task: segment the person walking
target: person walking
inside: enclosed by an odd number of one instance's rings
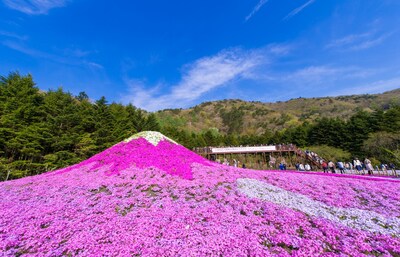
[[[382,175],[389,175],[385,164],[384,163],[381,163],[380,167],[381,165]]]
[[[367,157],[364,161],[365,166],[369,175],[373,175],[373,166],[371,162]]]
[[[323,171],[324,173],[328,173],[328,165],[326,161],[323,161],[322,164]]]
[[[336,173],[335,170],[335,164],[331,161],[329,161],[328,164],[328,166],[332,173]]]
[[[345,164],[345,171],[346,173],[350,173],[350,163],[349,162],[345,162],[344,166]]]
[[[389,163],[389,169],[391,169],[393,173],[394,176],[397,176],[397,173],[396,168],[394,163]]]
[[[343,162],[339,161],[338,163],[337,161],[337,166],[341,173],[342,174],[344,174],[344,166]]]
[[[357,158],[355,158],[353,162],[354,164],[355,169],[358,174],[362,174],[361,169],[362,171],[362,165],[359,159]]]

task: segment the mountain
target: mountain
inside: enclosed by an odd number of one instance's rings
[[[372,94],[315,98],[298,98],[283,102],[270,103],[254,102],[248,102],[240,100],[226,100],[210,102],[206,102],[188,109],[168,109],[157,112],[156,114],[162,126],[174,126],[185,128],[190,131],[200,132],[212,128],[217,129],[220,133],[225,134],[233,133],[238,134],[260,134],[267,130],[277,130],[300,124],[305,121],[311,122],[322,117],[336,117],[347,119],[361,109],[369,112],[375,109],[381,109],[385,110],[391,106],[400,105],[400,88],[380,94]]]
[[[400,241],[399,194],[400,184],[398,180],[384,178],[316,173],[301,173],[293,171],[259,171],[231,167],[207,161],[159,133],[144,132],[119,143],[79,164],[48,173],[0,183],[0,256],[320,256],[346,255],[351,256],[400,256]]]

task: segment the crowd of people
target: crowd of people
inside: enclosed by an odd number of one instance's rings
[[[363,161],[356,158],[352,161],[345,162],[341,161],[334,162],[331,160],[326,161],[321,157],[317,154],[311,151],[307,150],[304,153],[307,159],[317,164],[322,167],[324,173],[339,173],[343,174],[348,173],[353,174],[366,175],[364,174],[373,175],[375,174],[380,175],[389,175],[398,176],[395,165],[392,163],[387,164],[383,163],[373,166],[371,161],[367,158]],[[304,165],[301,163],[296,163],[295,166],[298,171],[309,171],[313,170],[309,162]]]
[[[307,150],[303,152],[299,149],[297,155],[304,157],[305,163],[298,162],[294,164],[297,171],[319,171],[322,169],[324,173],[358,174],[359,175],[377,175],[400,176],[396,169],[395,165],[392,163],[382,163],[374,167],[371,161],[367,157],[363,161],[356,158],[351,161],[339,161],[335,162],[331,160],[326,160],[318,155],[317,153]],[[273,169],[279,168],[279,170],[287,170],[287,165],[285,159],[280,157],[280,163],[277,163],[277,159],[270,154],[269,157],[268,166]],[[246,168],[246,165],[235,159],[230,160],[226,158],[222,159],[215,159],[215,161],[224,165],[237,167]],[[260,159],[258,165],[258,166],[262,166]],[[284,146],[289,148],[289,145]]]
[[[379,166],[377,165],[373,166],[371,161],[367,157],[363,162],[356,157],[353,161],[345,162],[339,161],[335,163],[332,161],[323,161],[322,164],[323,171],[326,173],[329,172],[335,173],[337,172],[342,174],[347,173],[363,175],[376,175],[374,174],[381,175],[389,175],[398,176],[395,165],[392,163],[386,164],[382,162]]]

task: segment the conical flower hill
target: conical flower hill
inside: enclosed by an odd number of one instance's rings
[[[168,174],[173,175],[177,175],[185,179],[192,179],[191,165],[196,163],[208,166],[212,163],[194,153],[167,137],[158,132],[146,131],[137,134],[127,139],[81,163],[56,172],[57,173],[67,172],[71,170],[85,168],[94,171],[103,171],[107,175],[120,174],[122,171],[132,167],[145,168],[154,167],[164,171]]]
[[[46,174],[0,183],[0,256],[400,256],[400,201],[398,181],[385,179],[366,179],[360,176],[313,174],[291,172],[247,170],[211,163],[158,133],[146,132],[134,136],[79,164]]]

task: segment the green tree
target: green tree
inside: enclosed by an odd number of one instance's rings
[[[112,146],[115,141],[112,134],[113,124],[114,121],[109,108],[106,98],[103,95],[100,99],[95,102],[94,112],[95,130],[93,134],[93,138],[96,142],[97,150],[100,151]]]
[[[352,154],[339,148],[334,147],[325,145],[319,145],[317,146],[309,146],[304,148],[316,153],[323,158],[328,161],[328,160],[332,160],[333,162],[342,161],[350,161],[351,155]]]
[[[364,141],[368,139],[369,133],[373,132],[375,127],[376,127],[375,120],[371,118],[371,114],[364,111],[360,111],[352,116],[346,124],[346,129],[344,133],[347,137],[343,144],[342,148],[350,152],[356,156],[361,156],[365,155],[362,147],[364,142]]]
[[[346,135],[346,123],[342,120],[338,118],[324,118],[317,120],[314,125],[310,127],[309,135],[308,144],[319,145],[327,145],[335,147],[342,147],[345,141],[347,140]]]
[[[376,132],[377,133],[370,134],[367,140],[363,144],[363,149],[366,154],[375,158],[384,163],[389,163],[393,162],[400,166],[399,152],[400,154],[400,133]]]
[[[386,111],[382,116],[383,116],[381,120],[379,120],[380,124],[381,130],[395,133],[399,131],[400,131],[400,106],[394,106],[394,107]]]
[[[44,125],[45,117],[43,107],[44,96],[35,85],[30,75],[22,76],[18,73],[11,73],[6,77],[0,77],[0,133],[1,137],[0,144],[0,150],[3,160],[7,160],[5,164],[11,172],[10,177],[14,178],[26,175],[28,170],[41,160],[41,156],[46,146],[46,129]]]
[[[228,128],[227,131],[228,134],[234,134],[234,133],[238,134],[242,131],[243,127],[244,119],[244,112],[241,110],[235,107],[234,107],[229,111],[227,112],[223,110],[221,110],[221,117],[225,126]]]

